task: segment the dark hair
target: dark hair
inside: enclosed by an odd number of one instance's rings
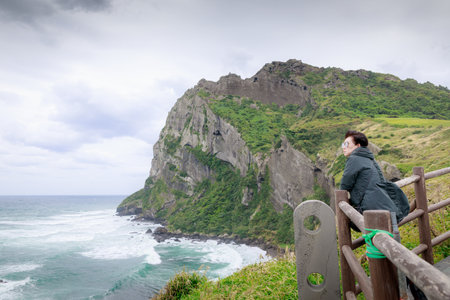
[[[350,130],[348,130],[345,136],[345,138],[349,137],[350,136],[352,137],[355,144],[355,145],[359,144],[364,147],[367,147],[368,145],[368,140],[366,136],[361,132]]]

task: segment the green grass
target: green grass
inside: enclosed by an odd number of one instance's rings
[[[410,176],[413,166],[422,166],[428,172],[450,166],[449,156],[450,142],[450,121],[444,120],[412,119],[407,118],[391,119],[387,118],[380,122],[380,118],[376,121],[370,120],[366,120],[354,128],[362,131],[369,137],[369,141],[379,146],[382,150],[376,157],[377,160],[383,160],[396,165],[405,176]],[[392,121],[394,125],[388,125]],[[424,127],[418,129],[419,125]],[[386,140],[384,136],[390,137]]]
[[[284,107],[279,107],[276,105],[268,105],[251,99],[228,96],[229,97],[218,99],[209,99],[209,105],[213,112],[230,122],[233,126],[237,128],[243,139],[253,154],[259,153],[266,154],[272,149],[278,148],[281,142],[281,136],[286,136],[294,147],[308,155],[313,160],[315,160],[317,152],[324,148],[335,147],[339,147],[342,138],[346,131],[354,124],[359,122],[359,118],[353,119],[343,116],[337,116],[326,118],[319,118],[312,113],[303,117],[296,116],[300,107],[291,104]],[[309,107],[310,112],[314,111],[311,105]],[[307,113],[308,107],[303,113]]]
[[[347,130],[351,128],[359,122],[359,119],[350,119],[346,117],[333,117],[328,119],[319,119],[301,118],[291,125],[287,134],[289,140],[295,148],[305,153],[314,161],[321,150],[333,148],[338,150]]]
[[[298,299],[295,258],[293,255],[287,255],[281,258],[272,260],[268,262],[250,265],[235,273],[225,278],[215,281],[204,281],[195,288],[190,289],[189,294],[183,294],[180,298],[169,298],[171,299],[293,299]],[[155,299],[169,299],[166,295],[172,295],[173,284],[169,283],[161,292],[160,297]]]
[[[351,117],[376,117],[381,115],[395,117],[412,117],[428,119],[450,119],[450,91],[444,87],[437,87],[430,83],[420,84],[413,79],[401,80],[391,75],[377,73],[369,71],[362,71],[362,76],[334,68],[323,68],[296,78],[310,85],[312,95],[319,108],[312,112],[316,117],[345,115]]]
[[[149,192],[148,191],[144,189],[140,189],[140,190],[136,192],[129,196],[120,203],[119,207],[121,207],[131,205],[133,204],[137,206],[141,206],[142,204],[143,199],[144,199],[148,198],[149,194]]]
[[[171,135],[167,135],[164,139],[164,143],[165,149],[168,154],[173,155],[180,146],[179,143],[180,145],[181,136],[180,136],[177,138]]]
[[[379,121],[384,122],[389,125],[395,127],[403,128],[408,127],[428,128],[441,126],[444,127],[450,127],[450,120],[427,119],[413,118],[393,118],[381,117],[379,118],[375,118],[374,121]]]
[[[273,148],[273,146],[279,142],[281,135],[285,135],[285,129],[295,122],[296,118],[291,105],[285,109],[281,109],[276,105],[268,105],[262,104],[258,101],[254,101],[246,98],[241,100],[239,97],[228,97],[223,99],[210,99],[209,105],[213,112],[230,122],[241,133],[242,137],[246,142],[249,148],[254,154],[259,153],[266,153]]]
[[[184,270],[178,273],[172,278],[169,281],[161,292],[153,297],[152,299],[157,300],[165,300],[180,299],[188,296],[191,292],[207,282],[206,276],[198,273],[197,272],[189,273]]]

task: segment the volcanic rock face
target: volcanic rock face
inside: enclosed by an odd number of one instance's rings
[[[170,181],[172,174],[166,170],[169,163],[174,165],[181,171],[186,172],[188,176],[184,177],[186,184],[184,188],[180,186],[181,190],[187,193],[190,192],[189,186],[200,181],[205,178],[210,178],[211,170],[196,159],[188,149],[189,148],[201,147],[202,151],[213,154],[218,158],[229,163],[235,168],[239,169],[242,175],[245,175],[252,158],[249,150],[236,128],[232,126],[224,120],[213,113],[210,109],[207,102],[196,94],[197,88],[189,91],[181,98],[177,102],[169,113],[165,126],[161,133],[158,141],[155,145],[153,150],[154,154],[150,176],[157,178],[163,177],[166,183]],[[172,154],[167,148],[167,140],[175,140],[177,144]]]
[[[285,63],[275,62],[270,64],[266,64],[259,72],[252,77],[247,79],[241,79],[238,75],[232,74],[223,77],[217,82],[202,80],[198,83],[198,87],[203,88],[217,95],[234,95],[258,100],[266,104],[275,103],[282,106],[289,104],[297,104],[303,106],[312,102],[310,91],[307,85],[288,78],[290,74],[303,75],[306,71],[311,71],[317,68],[304,64],[300,61],[291,60]]]
[[[282,211],[284,203],[295,209],[304,197],[312,193],[314,184],[318,184],[327,191],[332,200],[334,196],[332,179],[326,176],[326,164],[316,165],[303,153],[293,148],[287,138],[282,137],[281,146],[277,149],[272,149],[268,155],[252,153],[238,130],[225,120],[214,113],[208,104],[209,98],[219,99],[231,95],[250,98],[268,104],[275,103],[280,106],[288,104],[296,104],[301,108],[307,104],[314,105],[307,86],[300,81],[287,80],[280,76],[280,72],[287,72],[291,74],[299,74],[313,68],[298,61],[289,61],[285,63],[276,63],[268,64],[253,77],[243,80],[237,75],[224,76],[217,82],[202,80],[193,88],[189,90],[179,99],[168,115],[165,125],[153,150],[154,155],[149,176],[151,180],[146,183],[145,189],[151,189],[159,179],[168,186],[162,207],[166,208],[175,205],[177,199],[170,190],[177,190],[189,196],[193,196],[195,186],[205,179],[214,180],[214,172],[194,155],[191,150],[198,149],[228,163],[244,177],[252,165],[257,167],[259,179],[269,178],[272,189],[271,201],[276,211]],[[246,205],[252,201],[253,191],[245,187],[241,204]],[[121,208],[120,214],[136,212],[136,203]],[[151,206],[150,210],[144,208],[143,215],[152,218],[158,210]],[[209,97],[202,97],[200,93],[206,93]]]
[[[283,203],[287,204],[293,208],[295,208],[302,200],[305,197],[313,192],[314,178],[314,166],[310,159],[305,155],[303,153],[296,150],[290,145],[287,139],[283,137],[281,147],[272,153],[268,162],[270,173],[271,182],[273,190],[273,203],[277,210],[281,210]]]

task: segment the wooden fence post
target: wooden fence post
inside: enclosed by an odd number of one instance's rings
[[[374,299],[381,300],[386,300],[399,299],[398,280],[396,267],[386,258],[378,259],[380,258],[370,258],[369,256],[368,261],[369,261],[370,275],[372,283]],[[372,229],[379,229],[392,232],[391,219],[390,212],[385,210],[369,210],[363,212],[365,228]]]
[[[418,219],[419,233],[420,239],[420,243],[426,245],[427,249],[422,253],[422,258],[432,265],[434,264],[433,253],[431,241],[431,236],[429,220],[428,209],[428,202],[426,194],[426,190],[424,172],[424,167],[413,167],[413,174],[420,176],[420,180],[414,183],[414,187],[416,199],[416,205],[417,209],[421,209],[425,212]]]
[[[342,284],[343,288],[344,300],[347,300],[346,292],[350,291],[355,293],[356,289],[355,284],[355,278],[348,263],[343,254],[342,247],[345,245],[352,246],[350,230],[349,223],[349,219],[342,211],[339,206],[339,202],[343,201],[348,203],[349,201],[346,190],[335,190],[335,202],[336,208],[335,210],[337,219],[338,227],[338,237],[340,254],[341,270],[341,274]]]

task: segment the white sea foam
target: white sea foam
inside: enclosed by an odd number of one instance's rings
[[[29,263],[31,264],[19,264],[1,265],[0,268],[0,275],[3,276],[8,274],[24,272],[28,272],[36,269],[41,267],[43,266],[39,264],[35,264]]]
[[[46,241],[51,243],[68,242],[72,241],[76,242],[83,241],[92,240],[95,234],[100,233],[106,233],[113,232],[123,224],[125,220],[114,219],[114,211],[109,209],[103,210],[87,212],[82,212],[74,214],[65,214],[53,216],[46,219],[39,219],[12,221],[1,221],[0,224],[10,226],[0,231],[0,237],[13,240],[18,238],[22,242],[24,238],[47,238]]]
[[[70,224],[76,221],[77,222],[84,220],[82,219],[91,220],[100,217],[104,216],[105,214],[110,215],[114,214],[114,210],[108,209],[106,210],[100,210],[94,211],[82,212],[71,214],[63,214],[42,218],[37,218],[29,220],[6,220],[0,221],[0,225],[28,226],[55,225],[65,225]]]
[[[237,270],[243,266],[243,258],[239,252],[235,249],[229,245],[224,244],[220,244],[215,246],[213,250],[210,246],[207,252],[209,253],[202,258],[202,262],[206,263],[227,264],[227,266],[221,269],[216,273],[224,274],[231,273]]]
[[[25,237],[25,239],[30,238],[40,238],[48,236],[54,234],[56,234],[60,231],[54,228],[47,228],[49,229],[40,228],[40,231],[37,227],[32,229],[5,229],[0,231],[0,238],[5,239],[12,240],[19,239],[22,241]]]
[[[84,256],[89,258],[106,260],[125,259],[136,257],[145,257],[145,262],[149,264],[160,264],[161,262],[160,256],[157,254],[154,248],[155,243],[151,243],[140,240],[138,243],[132,242],[124,242],[124,243],[106,246],[98,246],[88,251],[81,252],[80,254]]]
[[[99,235],[105,235],[109,234],[113,235],[124,226],[129,227],[136,224],[131,224],[126,219],[115,216],[113,210],[104,210],[89,212],[82,212],[74,214],[64,214],[50,217],[48,220],[41,220],[41,219],[22,221],[3,221],[4,224],[9,224],[10,228],[5,228],[0,231],[0,238],[8,239],[11,242],[16,240],[22,244],[25,240],[29,243],[34,241],[41,243],[44,237],[45,242],[52,243],[82,242],[94,240]]]
[[[211,271],[211,275],[216,278],[221,277],[225,277],[242,268],[247,265],[262,261],[266,261],[270,259],[265,251],[259,248],[245,245],[240,245],[232,243],[219,243],[215,240],[199,241],[193,241],[182,237],[177,243],[174,239],[166,240],[165,244],[170,245],[174,245],[178,244],[182,247],[204,254],[201,258],[200,261],[205,264],[212,264],[225,265],[224,267]]]
[[[253,264],[258,262],[270,260],[270,256],[268,256],[267,252],[264,250],[260,248],[251,246],[243,245],[234,245],[235,249],[239,252],[243,259],[243,265]]]
[[[46,242],[53,243],[58,243],[77,242],[90,241],[94,239],[95,235],[90,233],[76,232],[59,232],[50,236],[46,239]]]
[[[161,260],[154,248],[158,243],[149,235],[144,233],[148,229],[149,225],[144,223],[140,223],[130,222],[124,218],[116,216],[111,216],[104,219],[102,227],[106,227],[110,229],[100,228],[94,229],[95,235],[95,239],[89,245],[90,249],[79,253],[84,256],[95,259],[111,260],[112,259],[126,259],[136,257],[145,257],[145,262],[151,264],[160,264]],[[152,225],[156,228],[158,226]]]
[[[4,280],[7,282],[4,282],[0,283],[0,298],[3,300],[16,299],[20,299],[21,291],[22,287],[30,283],[30,277],[18,281],[14,281]]]
[[[203,252],[209,252],[202,259],[203,263],[227,264],[226,266],[214,272],[217,277],[225,277],[247,265],[259,262],[260,261],[265,261],[269,259],[265,251],[257,247],[253,247],[245,245],[227,244],[220,244],[213,246],[205,247]]]

